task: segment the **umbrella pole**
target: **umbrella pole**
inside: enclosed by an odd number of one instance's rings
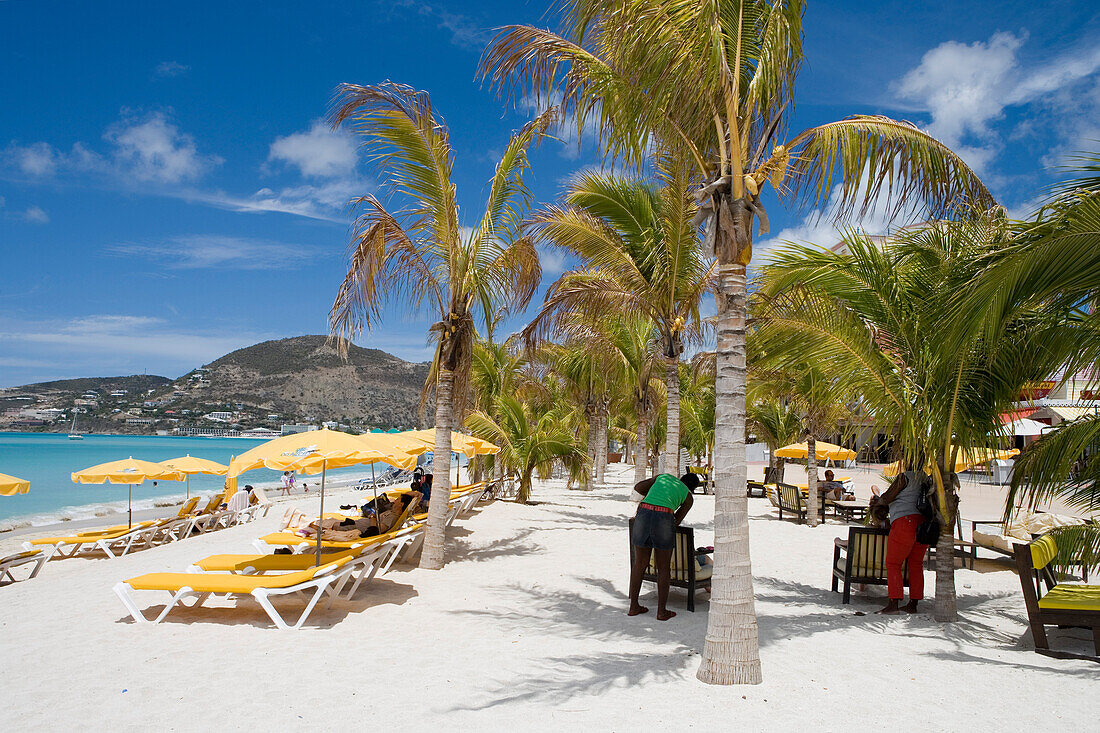
[[[377,496],[377,488],[375,470],[374,464],[372,461],[371,465],[372,473],[372,486],[374,498],[374,506],[376,518],[376,527],[380,530],[380,525],[378,525],[378,521],[377,517],[378,513]]]
[[[189,500],[189,474],[188,474],[185,479],[186,491],[185,500]]]
[[[321,547],[321,538],[323,523],[323,512],[327,459],[322,461],[322,477],[320,493],[320,507],[318,523],[316,550],[316,565],[320,567]]]
[[[132,528],[132,484],[128,484],[128,529]]]

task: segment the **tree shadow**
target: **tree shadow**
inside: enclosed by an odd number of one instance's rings
[[[545,552],[545,547],[531,539],[537,529],[532,528],[524,528],[507,537],[488,542],[474,542],[460,538],[448,539],[447,548],[448,562],[482,562],[505,556],[515,557],[525,555],[540,554]]]
[[[852,603],[844,606],[839,593],[793,581],[756,576],[754,580],[755,598],[790,607],[819,608],[832,605],[836,611],[820,611],[793,616],[762,615],[757,619],[761,647],[797,636],[805,636],[848,628],[868,629],[877,633],[945,642],[953,648],[928,650],[923,654],[948,661],[983,662],[1013,668],[1030,667],[1056,675],[1080,677],[1095,676],[1095,668],[1055,668],[1021,664],[1017,658],[999,659],[993,655],[1008,652],[1024,652],[1032,650],[1022,598],[1013,592],[970,593],[958,597],[959,621],[943,624],[933,619],[931,598],[921,614],[886,617],[874,613],[883,603],[885,596],[852,596]],[[1058,641],[1085,649],[1091,647],[1091,640],[1062,633]],[[987,657],[974,653],[982,649],[992,654]],[[1018,631],[1006,630],[1005,625],[1015,626]]]
[[[603,598],[593,598],[579,593],[510,584],[497,590],[504,598],[487,609],[461,611],[457,613],[484,619],[495,626],[524,630],[536,627],[557,638],[594,639],[616,646],[616,650],[604,653],[555,656],[532,662],[522,679],[511,677],[494,681],[480,689],[480,696],[451,710],[476,711],[510,703],[563,702],[580,695],[604,694],[617,688],[682,679],[696,652],[706,624],[706,613],[690,613],[677,607],[678,616],[668,622],[658,622],[653,612],[641,616],[626,617],[626,598],[605,578],[582,578],[583,582]],[[624,642],[635,642],[647,648],[638,652],[621,651],[618,647]],[[658,653],[653,653],[652,644],[659,644],[664,648]]]

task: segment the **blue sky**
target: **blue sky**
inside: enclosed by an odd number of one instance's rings
[[[552,24],[544,2],[390,2],[78,3],[47,0],[0,0],[0,271],[0,386],[65,377],[149,372],[175,377],[232,349],[270,338],[326,332],[328,309],[344,270],[349,197],[379,189],[375,174],[357,155],[355,140],[329,131],[320,121],[336,84],[396,80],[428,91],[450,128],[457,155],[456,183],[467,224],[479,215],[497,152],[527,117],[474,82],[476,63],[493,27],[511,23]],[[794,130],[854,113],[886,114],[915,121],[961,151],[1013,213],[1026,214],[1072,152],[1095,147],[1100,135],[1100,14],[1094,2],[1009,3],[810,2],[805,19],[807,63],[798,86]],[[533,156],[529,181],[539,202],[551,202],[575,170],[595,163],[590,142],[547,142]],[[426,359],[425,316],[392,302],[382,327],[359,341],[413,360]],[[773,234],[757,246],[758,253],[787,239],[830,244],[837,238],[830,220],[806,211],[787,211],[774,200],[769,206]],[[552,255],[543,263],[547,283],[567,264]],[[885,231],[887,222],[873,211],[862,224],[869,232]]]

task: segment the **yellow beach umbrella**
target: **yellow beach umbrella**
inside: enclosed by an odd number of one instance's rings
[[[477,455],[495,454],[500,451],[499,447],[481,439],[458,432],[451,431],[451,450],[456,453],[460,453],[466,456],[467,460]],[[405,437],[415,441],[433,451],[435,447],[436,430],[432,428],[422,430],[408,431],[394,434],[398,437]],[[459,482],[459,472],[460,466],[456,460],[456,472],[455,485]]]
[[[451,451],[464,454],[468,459],[478,455],[495,454],[501,450],[498,446],[476,437],[453,431],[451,435]],[[394,434],[394,437],[406,438],[425,446],[430,450],[435,447],[435,428],[411,431]]]
[[[818,440],[815,444],[815,453],[817,460],[830,460],[834,461],[855,460],[856,452],[834,444]],[[807,459],[809,445],[805,442],[785,446],[775,451],[776,457]]]
[[[171,459],[160,462],[162,466],[186,475],[186,495],[189,499],[189,479],[190,475],[202,474],[207,475],[226,475],[229,467],[208,459],[193,457],[188,454],[183,457]]]
[[[338,431],[324,429],[287,435],[266,442],[235,458],[230,464],[229,475],[231,479],[248,470],[263,467],[275,470],[289,470],[313,472],[319,467],[322,478],[321,483],[319,517],[323,517],[325,485],[327,469],[381,461],[388,462],[399,460],[408,463],[411,458],[407,455],[396,456],[397,451],[381,449],[366,442],[361,437]],[[316,554],[320,565],[321,537],[318,531]],[[410,460],[415,466],[415,457]]]
[[[29,481],[5,474],[0,473],[0,496],[11,496],[28,493],[30,486]]]
[[[128,526],[132,526],[132,487],[143,483],[146,479],[182,481],[186,478],[184,473],[167,468],[162,464],[131,458],[100,464],[71,474],[72,482],[80,484],[127,484],[129,488],[128,495]]]

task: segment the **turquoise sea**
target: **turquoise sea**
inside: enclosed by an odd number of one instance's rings
[[[29,480],[32,486],[27,494],[0,498],[0,523],[50,524],[66,517],[74,520],[93,517],[109,511],[126,511],[127,487],[123,485],[80,485],[72,483],[70,473],[101,463],[131,457],[152,461],[161,461],[190,454],[228,464],[231,458],[259,445],[261,441],[252,439],[160,436],[88,435],[81,441],[70,440],[65,434],[24,433],[0,433],[0,472]],[[147,481],[133,488],[134,509],[152,508],[155,502],[185,496],[184,482],[159,481],[156,486]],[[239,485],[278,486],[278,472],[259,468],[241,475]],[[223,487],[224,477],[197,475],[190,478],[190,492],[208,494]],[[335,478],[371,476],[371,465],[329,471],[328,475]],[[299,476],[297,482],[307,481],[311,486],[320,483],[320,476]],[[377,464],[376,471],[384,471],[388,466]]]

